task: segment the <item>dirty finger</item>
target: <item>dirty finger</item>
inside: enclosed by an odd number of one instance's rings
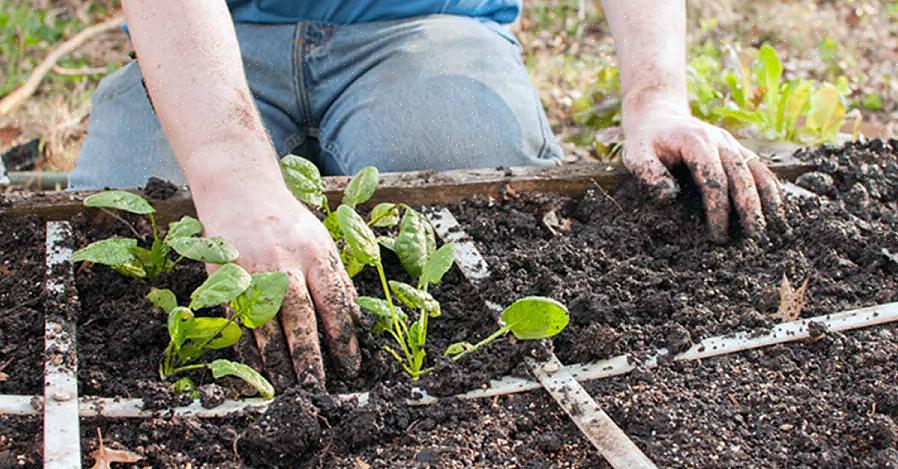
[[[717,243],[725,243],[728,237],[729,203],[727,175],[724,170],[716,147],[706,144],[697,138],[682,147],[681,154],[695,181],[701,190],[709,228],[712,240]]]
[[[744,231],[749,237],[757,238],[765,233],[766,225],[760,199],[754,178],[747,164],[746,160],[737,148],[724,146],[719,149],[720,158],[726,174],[734,205]]]
[[[304,275],[296,269],[285,271],[289,279],[288,289],[281,307],[281,321],[289,350],[289,356],[292,362],[299,384],[305,387],[314,387],[323,389],[325,382],[324,369],[319,342],[314,305],[311,300]]]
[[[638,142],[633,144],[625,144],[623,155],[623,160],[627,170],[648,189],[652,197],[661,201],[673,200],[679,192],[679,187],[669,171],[659,159],[651,145],[643,142]]]
[[[755,183],[766,218],[774,229],[780,232],[784,232],[788,231],[788,226],[786,221],[784,203],[781,187],[775,175],[756,154],[742,147],[741,152],[746,161]]]
[[[356,376],[360,368],[360,352],[353,325],[358,315],[358,308],[355,302],[356,292],[351,282],[335,252],[331,252],[323,261],[315,265],[309,272],[308,285],[322,325],[324,335],[332,357],[342,372],[351,377]]]

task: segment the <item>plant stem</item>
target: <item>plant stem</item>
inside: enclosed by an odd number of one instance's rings
[[[187,365],[175,368],[169,376],[192,370],[205,368],[209,368],[208,364],[202,363],[204,364],[199,364]]]
[[[393,326],[395,333],[394,338],[396,338],[405,356],[409,363],[412,363],[412,358],[404,339],[400,340],[407,336],[407,332],[403,326],[395,309],[391,296],[388,284],[382,263],[378,261],[375,265],[384,291],[385,298],[391,313]]]
[[[511,329],[511,325],[505,325],[492,334],[471,347],[471,348],[460,353],[451,358],[454,361],[458,361],[464,356],[474,351],[500,337],[505,334]]]

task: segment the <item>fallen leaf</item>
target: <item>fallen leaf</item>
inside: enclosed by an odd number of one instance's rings
[[[778,310],[773,316],[781,320],[781,322],[787,322],[796,320],[806,304],[805,295],[808,285],[808,279],[806,279],[798,289],[793,288],[787,276],[784,273],[780,288],[780,304]]]
[[[556,236],[561,233],[565,233],[570,231],[572,224],[572,220],[569,218],[559,218],[555,210],[551,210],[542,217],[542,222],[551,233]]]
[[[360,458],[356,458],[354,462],[355,464],[356,469],[370,469],[371,465],[366,462]]]
[[[0,372],[0,382],[4,382],[8,380],[9,376],[9,375],[1,371]]]
[[[99,447],[88,455],[96,461],[92,469],[111,469],[111,463],[134,463],[143,460],[143,456],[137,454],[128,450],[109,449],[104,446],[102,435],[100,428],[98,426],[97,430]]]
[[[7,276],[11,275],[11,271],[10,270],[7,266],[3,265],[0,265],[0,274]]]

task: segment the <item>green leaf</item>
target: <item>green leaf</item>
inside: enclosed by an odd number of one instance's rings
[[[163,242],[168,245],[175,239],[191,237],[199,235],[202,232],[203,228],[200,222],[195,218],[188,216],[184,216],[179,221],[170,223],[168,230]]]
[[[340,228],[346,243],[351,251],[352,255],[358,262],[368,265],[374,265],[380,262],[380,250],[375,238],[375,235],[362,218],[356,213],[354,209],[346,205],[341,205],[336,212]]]
[[[355,175],[345,189],[341,204],[354,208],[370,199],[376,188],[379,174],[377,169],[369,166],[362,169]]]
[[[384,331],[392,328],[392,316],[388,304],[384,299],[362,296],[356,298],[356,302],[361,309],[374,317],[375,321],[374,327],[372,331],[375,335],[379,334]],[[409,317],[397,306],[396,310],[398,318],[402,322],[406,322]]]
[[[443,355],[445,357],[453,357],[460,354],[467,352],[473,349],[474,347],[471,343],[464,341],[451,344],[447,347]]]
[[[751,112],[739,109],[733,109],[719,108],[711,111],[712,115],[721,118],[731,119],[744,124],[763,125],[763,116],[758,112]]]
[[[370,219],[372,226],[379,227],[391,227],[397,225],[400,220],[400,206],[392,203],[380,203],[374,207],[370,214]]]
[[[441,312],[439,302],[435,299],[429,293],[402,282],[390,280],[389,285],[391,292],[403,303],[410,308],[421,309],[432,317],[438,317]]]
[[[776,106],[776,104],[779,100],[779,92],[781,79],[783,70],[781,61],[778,57],[775,49],[766,43],[758,50],[758,85],[766,89],[765,96],[765,100],[771,108]]]
[[[155,209],[151,206],[147,200],[140,196],[126,191],[108,191],[96,194],[86,197],[83,203],[85,207],[116,209],[140,215],[145,215],[155,213]]]
[[[298,156],[290,154],[283,157],[279,162],[283,178],[288,188],[297,199],[311,206],[321,209],[326,207],[327,200],[324,194],[324,185],[318,168],[310,161]]]
[[[262,398],[269,399],[274,396],[274,388],[268,381],[257,372],[245,364],[238,363],[223,359],[217,359],[210,363],[209,366],[215,379],[218,379],[225,376],[234,376],[241,379],[249,384],[258,391]]]
[[[426,337],[426,332],[422,330],[421,323],[417,322],[417,321],[409,325],[408,330],[407,342],[414,354],[419,350],[424,348]]]
[[[339,222],[337,218],[337,212],[333,211],[335,212],[331,212],[324,218],[323,223],[325,227],[331,236],[335,241],[341,240],[343,237],[342,233],[340,229]]]
[[[407,209],[400,224],[400,230],[395,242],[395,252],[406,271],[413,277],[417,279],[421,274],[424,266],[434,249],[435,240],[432,234],[432,228],[424,217],[413,209]]]
[[[419,282],[423,288],[430,284],[438,284],[442,278],[452,267],[454,260],[454,246],[450,243],[446,243],[433,253],[427,260],[423,267]]]
[[[253,273],[250,287],[233,301],[231,305],[241,318],[243,325],[252,329],[260,327],[268,322],[278,313],[289,284],[289,279],[287,275],[281,272]]]
[[[810,99],[810,107],[807,117],[805,127],[813,131],[819,139],[820,142],[826,142],[834,140],[844,120],[846,109],[841,96],[837,89],[833,86],[829,84],[824,84],[820,89],[813,93]]]
[[[242,329],[234,322],[222,317],[198,317],[194,319],[193,325],[190,329],[186,331],[185,338],[190,339],[193,343],[198,345],[203,342],[209,341],[205,347],[212,349],[220,349],[230,347],[238,342],[242,334]],[[202,349],[198,352],[202,353]]]
[[[168,312],[167,325],[168,332],[171,339],[175,346],[175,350],[179,350],[183,343],[187,338],[189,331],[193,329],[195,320],[193,312],[188,308],[176,306]]]
[[[250,286],[252,279],[249,273],[236,264],[229,263],[222,266],[209,276],[204,283],[191,294],[190,308],[194,310],[228,303],[242,293]]]
[[[170,289],[160,289],[153,287],[146,297],[155,307],[159,308],[165,312],[169,313],[178,306],[175,294]]]
[[[136,260],[134,250],[137,246],[137,240],[129,238],[112,237],[107,239],[95,242],[74,252],[71,258],[71,262],[90,262],[112,266],[128,264]]]
[[[803,80],[793,80],[788,84],[783,92],[780,102],[777,127],[781,134],[787,138],[792,138],[795,133],[797,120],[803,111],[807,108],[811,91],[811,84]]]
[[[395,251],[395,239],[388,236],[378,236],[377,241],[379,245],[391,251]]]
[[[200,262],[215,264],[224,264],[235,261],[240,255],[235,247],[223,239],[218,237],[203,238],[191,237],[182,237],[168,241],[168,245],[181,256]]]
[[[354,277],[363,270],[365,265],[358,261],[354,256],[348,244],[344,244],[340,252],[341,261],[346,271],[350,278]]]
[[[550,298],[532,296],[517,300],[503,311],[501,318],[505,324],[518,339],[541,339],[551,337],[559,333],[567,326],[569,319],[568,311],[564,305],[557,301]]]
[[[191,393],[195,391],[196,387],[192,380],[188,377],[185,376],[175,381],[172,385],[173,390],[177,393]]]

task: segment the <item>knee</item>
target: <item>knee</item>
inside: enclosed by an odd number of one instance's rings
[[[375,97],[368,97],[347,116],[333,139],[322,141],[322,149],[336,159],[343,172],[351,173],[367,165],[373,165],[386,172],[421,170],[427,169],[440,170],[556,164],[561,152],[539,114],[543,112],[537,103],[525,111],[513,108],[502,96],[480,81],[463,76],[441,75],[422,79],[401,88],[395,87],[378,91]]]

